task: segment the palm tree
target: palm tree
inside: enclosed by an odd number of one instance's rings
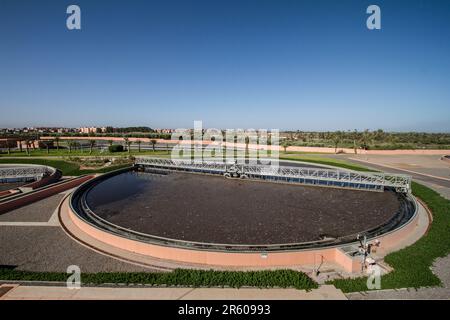
[[[157,142],[158,141],[154,139],[150,139],[152,140],[150,141],[152,145],[153,152],[155,152],[155,146]]]
[[[125,144],[127,147],[128,153],[130,153],[131,149],[130,151],[131,141],[128,139],[130,138],[124,137],[123,139]]]
[[[59,147],[60,137],[56,136],[54,139],[55,143],[56,141],[57,150],[59,150]]]
[[[107,140],[108,146],[109,144],[108,151],[111,152],[112,151],[113,141],[114,140]]]
[[[361,140],[361,145],[364,150],[367,150],[369,146],[370,133],[369,130],[365,129],[361,136],[360,142]]]
[[[250,140],[249,136],[246,136],[245,139],[245,146],[246,144],[245,154],[244,158],[248,156],[247,155],[249,156],[249,144]]]
[[[23,140],[23,138],[19,136],[17,140],[18,144],[19,144],[19,149],[21,153],[23,150],[22,144]]]
[[[141,150],[141,145],[142,141],[141,140],[137,140],[136,143],[138,146],[138,151],[140,154]]]
[[[336,131],[338,132],[333,133],[333,137],[332,139],[335,146],[335,153],[337,153],[337,150],[338,146],[342,139],[342,132],[340,131]]]
[[[92,140],[89,140],[90,152],[90,154],[92,154],[93,148],[96,144],[96,141],[94,139],[90,139]]]
[[[49,154],[49,143],[51,142],[47,141],[42,141],[42,142],[46,148],[47,154]]]
[[[30,142],[31,142],[29,138],[27,138],[25,139],[26,149],[26,154],[29,155],[30,155],[30,149],[29,151]]]
[[[72,149],[72,147],[75,147],[75,142],[71,141],[69,141],[68,144],[69,149],[69,153],[71,153]]]
[[[353,136],[353,141],[354,153],[357,154],[357,146],[356,141],[358,137],[358,131],[355,129],[352,136]]]
[[[291,144],[290,142],[285,140],[286,141],[283,141],[281,145],[283,148],[285,153],[286,153],[287,149]]]
[[[379,129],[375,132],[374,133],[374,139],[381,142],[384,142],[386,136],[385,132],[381,129]]]
[[[8,156],[9,154],[10,156],[10,150],[11,152],[9,142],[7,137],[6,139],[6,143]]]

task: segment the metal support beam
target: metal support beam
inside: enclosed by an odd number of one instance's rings
[[[253,179],[271,180],[269,181],[319,185],[374,191],[382,191],[387,187],[394,188],[397,192],[406,193],[411,193],[411,177],[406,175],[372,172],[361,172],[346,170],[299,167],[280,166],[274,167],[263,165],[238,164],[238,168],[241,175]],[[136,165],[147,167],[172,170],[224,175],[229,172],[231,164],[222,162],[179,160],[143,157],[138,157],[135,161]]]
[[[24,180],[30,179],[39,180],[44,176],[52,174],[54,170],[53,168],[45,166],[21,166],[1,167],[0,165],[0,181],[19,180]]]

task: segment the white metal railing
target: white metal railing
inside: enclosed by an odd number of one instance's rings
[[[226,174],[233,166],[233,170],[238,169],[241,175],[252,178],[276,181],[339,187],[379,191],[383,191],[387,187],[395,188],[397,192],[407,193],[411,191],[411,177],[407,175],[385,173],[373,172],[360,172],[347,170],[282,166],[271,166],[256,164],[239,164],[209,161],[174,160],[170,159],[143,157],[137,157],[134,164],[155,168],[168,169],[215,174]]]
[[[42,178],[43,176],[51,174],[55,171],[52,167],[42,166],[35,165],[37,166],[12,166],[4,167],[0,166],[0,180],[21,179],[33,179],[38,180]]]

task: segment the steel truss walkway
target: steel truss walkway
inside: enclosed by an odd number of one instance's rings
[[[7,181],[27,180],[30,179],[39,180],[43,177],[52,173],[55,169],[45,166],[12,166],[4,167],[0,166],[0,182]]]
[[[226,163],[205,161],[201,162],[186,160],[177,160],[157,158],[139,157],[135,161],[135,165],[147,168],[151,168],[223,175],[244,178],[270,180],[268,181],[338,187],[374,191],[384,191],[385,188],[394,188],[397,192],[406,193],[411,193],[411,177],[406,175],[372,172],[360,172],[347,170],[281,166],[270,166],[258,164],[244,164]]]

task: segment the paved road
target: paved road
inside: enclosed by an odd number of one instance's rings
[[[0,300],[37,299],[126,299],[153,300],[227,300],[231,299],[236,300],[308,300],[317,299],[321,300],[325,299],[342,300],[347,299],[343,293],[332,286],[326,285],[310,291],[291,289],[266,289],[244,288],[237,289],[231,288],[125,288],[83,287],[78,290],[70,290],[64,287],[51,287],[21,286],[13,288],[0,296]]]
[[[373,169],[386,172],[411,175],[410,176],[415,180],[433,189],[448,199],[450,199],[450,165],[446,162],[441,161],[437,156],[421,156],[423,155],[412,156],[412,155],[393,158],[392,156],[373,156],[369,157],[365,156],[345,155],[324,155],[327,157],[344,160]]]
[[[48,222],[53,213],[55,209],[58,205],[62,199],[64,195],[60,194],[56,194],[43,200],[44,201],[39,201],[31,205],[26,206],[1,214],[0,215],[0,227],[2,222]]]
[[[449,178],[445,177],[438,178],[438,176],[432,177],[425,173],[413,172],[409,169],[407,170],[398,168],[394,168],[391,166],[381,164],[369,163],[365,161],[361,161],[356,159],[351,159],[347,159],[347,160],[356,164],[363,165],[367,167],[382,171],[384,171],[392,173],[405,174],[409,175],[415,180],[421,181],[434,184],[448,188],[450,188],[450,182]]]

